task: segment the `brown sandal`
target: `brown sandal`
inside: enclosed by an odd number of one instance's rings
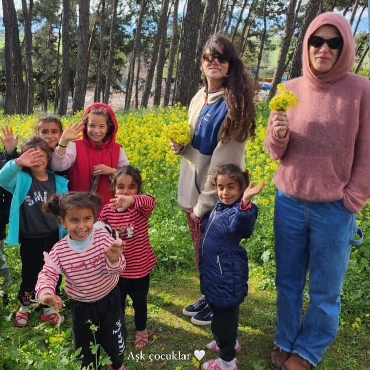
[[[148,345],[149,334],[148,333],[140,334],[137,333],[135,337],[134,346],[137,349],[141,349]]]

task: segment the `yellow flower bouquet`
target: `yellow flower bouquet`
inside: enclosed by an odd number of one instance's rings
[[[178,144],[180,144],[184,146],[188,145],[190,142],[190,125],[186,122],[180,122],[178,123],[170,124],[166,126],[165,130],[165,134],[168,141],[172,141]]]
[[[294,107],[298,104],[298,100],[297,96],[295,96],[293,92],[289,90],[287,90],[284,84],[281,83],[277,85],[277,90],[280,92],[272,98],[269,103],[269,106],[270,110],[275,111],[285,111],[289,108],[293,108]]]

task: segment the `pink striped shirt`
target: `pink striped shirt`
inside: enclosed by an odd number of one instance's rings
[[[94,302],[99,300],[106,296],[117,284],[119,279],[119,274],[124,270],[126,263],[124,256],[121,255],[118,262],[114,264],[110,263],[104,253],[104,247],[108,247],[115,241],[110,235],[103,231],[94,229],[90,244],[85,248],[81,250],[76,249],[70,244],[68,236],[57,242],[49,253],[44,252],[45,263],[43,268],[38,277],[38,281],[36,287],[36,299],[40,299],[44,293],[55,294],[55,287],[59,278],[60,273],[64,274],[66,279],[65,286],[66,294],[73,299],[84,302]]]
[[[113,232],[117,231],[119,236],[126,244],[125,249],[123,253],[125,257],[127,265],[125,270],[121,272],[121,276],[134,279],[143,277],[147,275],[157,262],[156,258],[150,243],[148,231],[148,219],[154,208],[156,203],[155,198],[149,195],[140,194],[134,196],[135,201],[133,205],[123,212],[115,212],[109,205],[105,205],[100,213],[99,220],[111,226]]]

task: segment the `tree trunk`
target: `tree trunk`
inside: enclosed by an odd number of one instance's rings
[[[174,3],[173,19],[172,30],[172,35],[168,61],[167,75],[166,82],[164,98],[163,104],[165,108],[168,106],[171,93],[171,85],[174,90],[175,88],[175,84],[172,85],[172,79],[175,63],[175,58],[178,45],[178,38],[179,40],[177,27],[178,21],[178,14],[179,0],[175,0]]]
[[[241,55],[244,54],[247,38],[249,31],[249,26],[251,23],[251,18],[254,10],[255,2],[257,0],[252,0],[251,4],[249,8],[247,17],[245,18],[243,28],[241,33],[240,42],[238,49]]]
[[[3,10],[3,20],[5,31],[5,76],[6,86],[5,99],[4,114],[8,115],[15,114],[25,114],[26,112],[24,101],[25,100],[23,76],[22,64],[21,63],[22,58],[19,40],[18,22],[14,2],[9,0],[2,0]]]
[[[351,16],[349,22],[351,25],[352,26],[356,15],[359,4],[359,0],[355,0],[354,4],[352,5]]]
[[[162,33],[162,38],[161,40],[159,52],[157,65],[156,69],[155,84],[154,96],[153,105],[155,106],[159,106],[160,104],[162,92],[163,72],[166,59],[166,45],[167,35],[166,31]]]
[[[200,26],[200,18],[201,0],[188,0],[187,11],[183,23],[183,32],[179,55],[180,61],[177,75],[178,85],[175,94],[174,101],[179,102],[183,105],[188,105],[195,92],[190,88],[189,79],[191,80],[195,67],[197,64],[195,60],[196,56],[198,33]]]
[[[60,102],[58,114],[61,115],[65,115],[67,112],[68,103],[69,87],[69,69],[70,55],[69,50],[70,28],[70,19],[71,15],[70,0],[63,0],[62,27],[62,58],[61,79]]]
[[[125,105],[124,109],[129,111],[134,80],[135,64],[136,57],[140,58],[140,48],[141,32],[143,20],[145,13],[148,0],[141,0],[141,6],[139,15],[136,26],[134,46],[130,58],[130,67],[126,84],[126,92]]]
[[[361,21],[362,21],[362,17],[365,10],[367,10],[367,6],[365,5],[363,5],[363,6],[357,21],[353,32],[353,35],[356,35],[357,31]]]
[[[146,83],[141,103],[141,107],[147,108],[150,94],[151,94],[152,86],[153,79],[158,58],[158,54],[160,47],[162,36],[164,34],[167,32],[167,15],[169,3],[169,0],[162,0],[162,5],[156,35],[154,41],[152,56],[147,73]]]
[[[60,74],[60,65],[61,57],[60,59],[61,51],[62,32],[61,28],[62,24],[62,15],[61,13],[59,23],[58,32],[57,53],[57,58],[55,72],[54,71],[55,79],[55,86],[54,107],[54,113],[56,113],[58,109],[60,92],[59,78]]]
[[[100,17],[100,27],[99,50],[99,56],[97,61],[96,72],[96,83],[94,95],[94,101],[101,101],[103,80],[102,75],[102,69],[104,61],[104,40],[105,18],[105,0],[101,0],[100,3],[100,10],[101,8]]]
[[[321,9],[322,4],[322,0],[309,0],[306,12],[298,38],[296,46],[293,55],[291,68],[289,72],[289,79],[301,76],[302,70],[302,63],[301,59],[302,55],[302,45],[305,33],[309,25],[315,17],[319,14],[317,10]]]
[[[245,11],[245,9],[248,3],[248,0],[245,0],[243,3],[242,7],[240,11],[239,16],[232,33],[231,38],[232,42],[235,43],[235,38],[239,30],[240,24],[241,24],[243,15]]]
[[[193,72],[193,76],[190,82],[190,90],[193,96],[199,88],[199,84],[201,80],[200,61],[202,55],[201,55],[204,45],[209,37],[215,32],[215,18],[218,11],[218,0],[208,0],[205,7],[202,20],[196,54],[196,61]]]
[[[90,0],[79,0],[79,22],[77,36],[78,47],[77,50],[76,73],[75,78],[75,88],[73,100],[73,113],[84,109],[84,105],[87,85],[87,77],[89,61],[89,20]]]
[[[364,49],[359,62],[354,72],[356,75],[360,71],[362,64],[369,51],[369,45],[366,45],[368,46]]]
[[[267,0],[264,0],[263,7],[263,28],[261,37],[260,48],[259,52],[258,57],[256,72],[255,78],[258,80],[258,78],[260,66],[262,59],[263,52],[265,40],[267,27]]]
[[[297,2],[297,0],[290,0],[287,8],[285,28],[285,32],[283,38],[280,48],[280,52],[279,54],[277,67],[275,71],[273,80],[271,88],[269,94],[269,100],[275,95],[276,89],[277,84],[280,83],[285,70],[285,62],[294,31],[295,17],[295,13]]]
[[[32,54],[32,33],[31,24],[32,20],[33,0],[29,0],[29,7],[27,7],[27,0],[22,0],[22,10],[24,21],[24,31],[25,65],[26,70],[25,73],[25,97],[26,95],[25,104],[26,114],[32,114],[34,107],[34,81],[33,77]]]
[[[107,104],[108,104],[110,95],[110,88],[112,80],[112,74],[114,54],[115,50],[114,41],[114,37],[116,26],[117,12],[118,0],[113,0],[113,4],[111,25],[110,28],[109,43],[108,66],[107,65],[106,81],[103,102]]]
[[[233,16],[235,12],[236,14],[235,10],[236,0],[233,0],[233,1],[230,7],[230,11],[227,12],[227,14],[229,18],[224,30],[225,33],[228,34],[230,33],[230,28],[233,20],[234,20]]]

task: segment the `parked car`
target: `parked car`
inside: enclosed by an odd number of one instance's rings
[[[267,82],[259,82],[260,89],[263,90],[267,91],[271,89],[271,83]]]

